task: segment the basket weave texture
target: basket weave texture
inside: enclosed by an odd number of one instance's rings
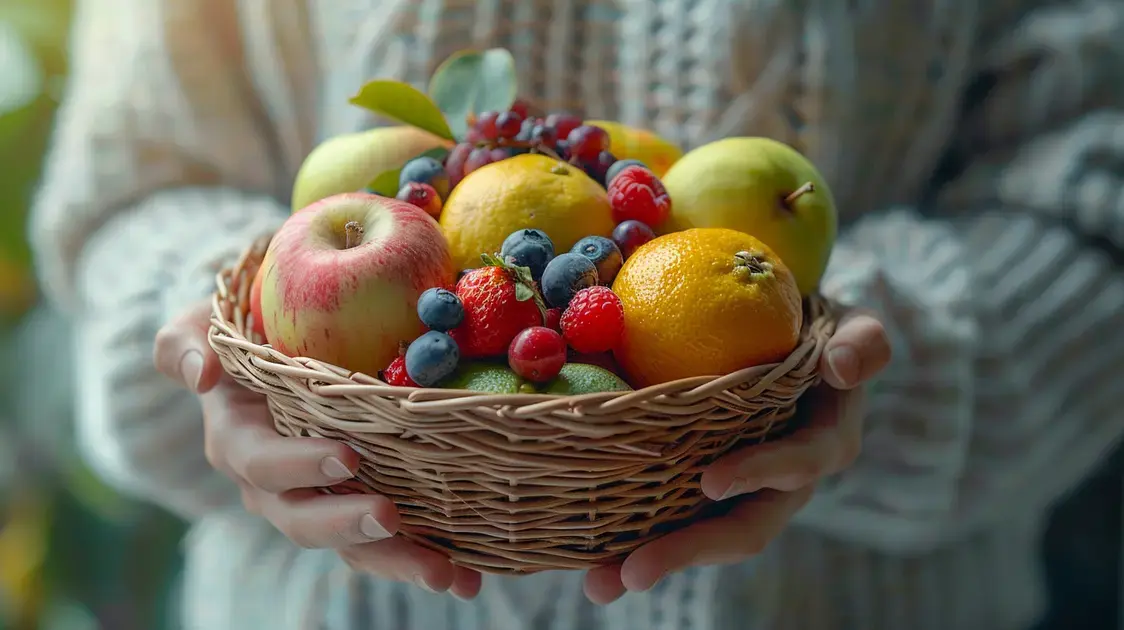
[[[312,360],[286,356],[268,346],[252,332],[248,290],[269,242],[265,238],[253,244],[234,266],[218,273],[209,339],[228,373],[248,388],[266,395],[278,432],[284,435],[325,437],[345,442],[362,456],[358,477],[325,492],[379,492],[395,502],[402,516],[401,535],[443,553],[460,565],[491,573],[526,573],[558,569],[582,569],[619,560],[642,544],[687,523],[715,504],[701,493],[698,480],[705,465],[736,446],[782,436],[793,418],[798,397],[820,380],[815,370],[824,346],[836,326],[829,304],[819,296],[808,299],[800,345],[780,364],[750,368],[721,377],[692,378],[635,391],[568,396],[532,394],[498,395],[451,390],[390,387],[376,378]]]

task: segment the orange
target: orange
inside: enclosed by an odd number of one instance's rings
[[[743,368],[782,361],[797,345],[802,322],[802,300],[793,275],[776,254],[756,238],[734,230],[722,228],[698,228],[664,235],[642,246],[625,262],[612,287],[624,305],[625,323],[622,341],[614,356],[634,386],[643,387],[695,376],[720,376]]]
[[[498,253],[505,239],[516,230],[531,228],[542,230],[550,237],[557,253],[568,252],[577,241],[587,236],[610,236],[614,227],[611,208],[605,189],[578,168],[543,154],[525,154],[492,163],[471,172],[453,189],[445,202],[439,222],[444,230],[456,269],[476,268],[482,265],[480,255]]]

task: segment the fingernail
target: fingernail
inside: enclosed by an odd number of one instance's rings
[[[204,360],[202,355],[199,351],[192,350],[184,354],[180,362],[180,366],[181,376],[185,385],[189,387],[193,392],[198,392],[204,365]]]
[[[353,473],[340,460],[334,457],[327,457],[321,462],[320,469],[322,473],[327,477],[334,480],[343,480],[353,478]]]
[[[837,380],[844,385],[850,385],[854,383],[858,380],[860,371],[859,358],[854,349],[848,346],[839,346],[829,351],[827,358],[827,362],[830,369]]]
[[[735,479],[722,495],[720,496],[719,501],[757,491],[762,487],[759,483],[741,479]]]
[[[419,574],[414,576],[413,581],[415,585],[422,589],[435,594],[438,592],[427,584],[423,577]]]
[[[385,528],[371,515],[367,514],[362,517],[360,523],[360,529],[363,534],[372,540],[381,540],[391,537],[390,532]]]

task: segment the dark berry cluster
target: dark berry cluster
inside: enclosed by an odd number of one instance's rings
[[[509,110],[501,112],[490,111],[470,118],[470,127],[463,142],[454,147],[447,158],[445,166],[453,186],[469,173],[486,165],[516,155],[533,152],[554,156],[580,168],[603,186],[607,185],[609,170],[617,161],[610,151],[610,138],[606,131],[598,127],[585,124],[582,118],[571,114],[554,113],[544,116],[536,115],[525,101],[517,100]]]

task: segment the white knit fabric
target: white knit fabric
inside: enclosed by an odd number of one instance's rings
[[[47,178],[34,216],[34,239],[46,287],[78,323],[81,431],[91,462],[122,487],[192,518],[185,607],[190,630],[721,630],[743,628],[778,630],[1021,630],[1034,620],[1042,603],[1034,552],[1044,510],[1091,469],[1124,431],[1124,391],[1113,381],[1124,364],[1124,281],[1117,260],[1124,237],[1124,4],[1117,0],[805,0],[79,0],[74,45],[74,75],[60,118]],[[830,181],[847,224],[823,287],[832,296],[879,311],[895,344],[895,363],[871,388],[864,453],[855,468],[828,481],[791,529],[753,563],[691,570],[602,609],[585,602],[576,572],[487,580],[479,601],[470,604],[349,573],[331,551],[302,551],[239,507],[229,485],[205,465],[197,403],[155,374],[150,364],[153,335],[161,323],[207,291],[214,266],[284,219],[293,173],[317,140],[375,123],[346,100],[365,79],[389,75],[420,84],[447,54],[471,46],[505,46],[515,53],[522,89],[551,109],[571,109],[650,128],[688,147],[731,134],[767,135],[791,143],[813,158]]]

